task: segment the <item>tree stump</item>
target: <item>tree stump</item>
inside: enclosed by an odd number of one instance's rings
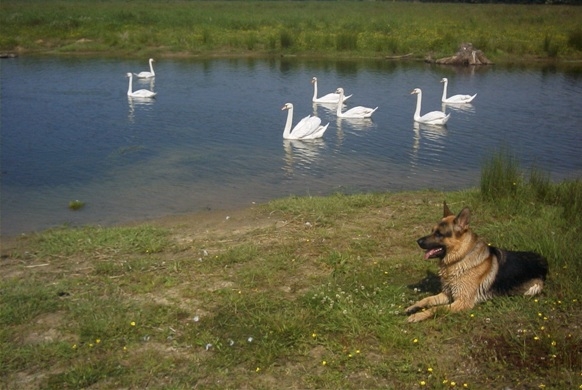
[[[457,52],[454,56],[442,58],[435,61],[433,61],[437,64],[454,65],[466,66],[471,65],[490,65],[494,63],[487,59],[481,50],[475,49],[471,43],[462,43],[459,48]]]

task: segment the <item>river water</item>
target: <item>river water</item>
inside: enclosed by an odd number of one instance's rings
[[[79,58],[20,58],[0,61],[1,100],[0,113],[1,168],[0,207],[1,235],[13,235],[62,225],[113,224],[212,209],[232,209],[291,195],[325,195],[337,192],[395,191],[421,189],[453,190],[477,186],[483,160],[500,148],[509,148],[525,170],[534,165],[548,172],[555,181],[582,177],[582,68],[516,67],[453,68],[417,63],[397,63],[386,61],[313,61],[290,59],[159,59],[153,64],[157,75],[153,81],[134,81],[133,89],[150,88],[159,94],[152,100],[127,99],[128,73],[148,70],[147,60]],[[378,108],[371,120],[337,120],[335,108],[311,104],[313,75],[318,77],[319,96],[342,86],[350,97],[345,109],[358,105]],[[295,105],[294,123],[307,114],[316,114],[330,126],[322,139],[313,141],[284,141],[282,135],[287,113],[280,108],[289,101]],[[445,127],[418,126],[412,121],[417,97],[409,93],[416,87],[423,89],[422,112],[444,109],[452,115]],[[473,103],[462,107],[443,107],[440,102],[442,77],[449,78],[449,94],[478,94]],[[67,206],[74,199],[86,203],[80,211],[71,211]]]

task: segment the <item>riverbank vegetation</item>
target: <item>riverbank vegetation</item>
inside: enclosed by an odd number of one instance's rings
[[[552,183],[547,175],[536,169],[524,173],[509,153],[499,153],[483,165],[480,188],[447,193],[429,191],[284,198],[239,213],[209,213],[120,227],[61,228],[24,236],[3,244],[0,283],[0,382],[2,388],[165,388],[339,388],[448,389],[455,388],[582,389],[581,277],[582,181]],[[550,260],[550,276],[542,295],[533,298],[517,297],[497,298],[465,312],[440,315],[423,323],[407,324],[403,309],[413,301],[438,289],[435,262],[423,260],[415,239],[428,233],[442,215],[442,201],[446,199],[453,212],[470,205],[473,229],[493,244],[509,249],[538,251]]]
[[[100,1],[39,0],[21,1],[5,0],[0,3],[0,51],[18,53],[83,54],[89,53],[112,56],[141,56],[288,55],[334,57],[400,57],[422,59],[428,56],[436,58],[453,55],[462,42],[470,42],[492,61],[530,61],[534,59],[555,59],[582,60],[582,7],[559,5],[484,4],[383,2],[192,1],[173,0],[161,2],[146,0],[121,2],[108,0]]]

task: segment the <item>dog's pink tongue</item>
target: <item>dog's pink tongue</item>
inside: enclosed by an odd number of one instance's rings
[[[425,252],[424,259],[427,260],[431,258],[434,254],[438,252],[438,249],[432,249]]]

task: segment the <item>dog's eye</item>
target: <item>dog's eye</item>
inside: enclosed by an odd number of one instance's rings
[[[437,230],[434,234],[435,237],[437,238],[441,238],[444,236],[438,231]]]

